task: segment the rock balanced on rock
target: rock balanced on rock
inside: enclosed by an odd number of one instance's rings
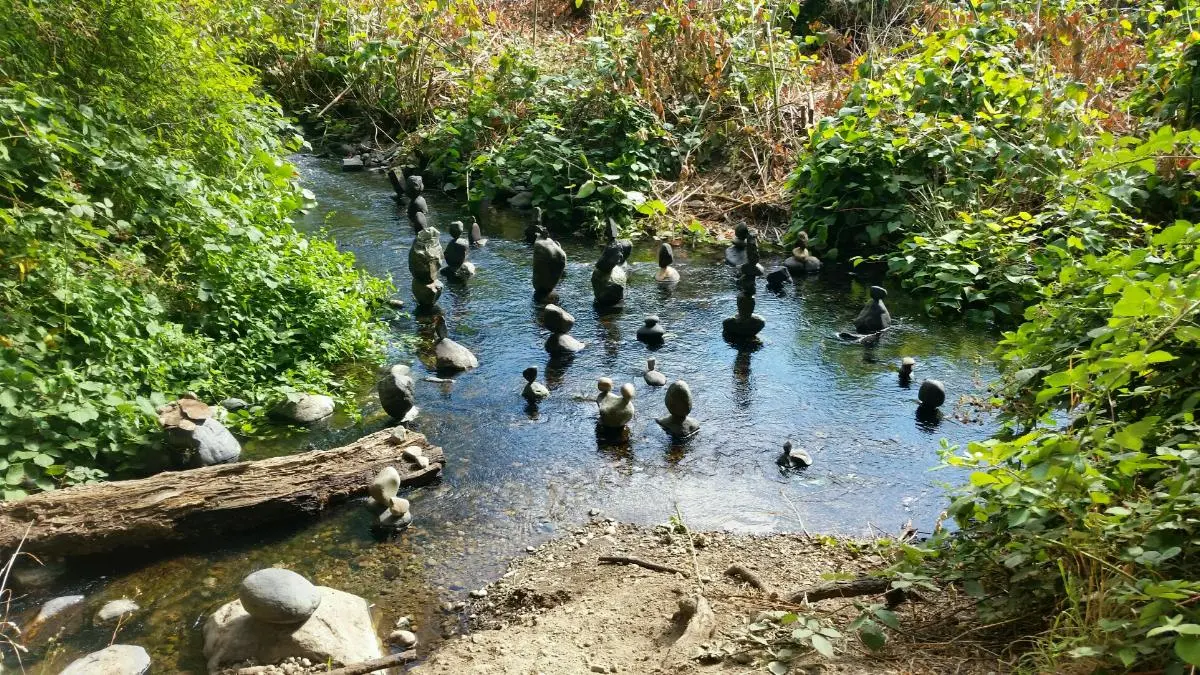
[[[176,452],[179,464],[187,466],[208,466],[238,461],[242,450],[239,441],[216,417],[217,410],[197,399],[185,397],[158,409],[158,420],[165,433],[167,444]]]
[[[811,466],[813,462],[811,455],[802,448],[794,447],[791,441],[786,441],[783,446],[783,452],[779,459],[780,466],[800,468]]]
[[[676,380],[667,389],[665,396],[665,401],[669,414],[656,420],[660,427],[675,439],[683,439],[693,435],[699,430],[699,424],[690,414],[693,404],[690,389],[684,380]]]
[[[912,375],[915,368],[916,362],[912,357],[903,357],[899,370],[899,381],[901,385],[907,387],[911,381]]]
[[[526,243],[531,244],[535,243],[541,236],[549,236],[547,228],[543,225],[543,212],[541,207],[535,207],[535,219],[527,225],[524,231],[524,238]]]
[[[411,175],[406,177],[406,193],[409,199],[407,214],[413,228],[419,232],[425,229],[428,225],[428,207],[423,195],[424,189],[423,177],[419,175]]]
[[[727,247],[725,254],[725,262],[735,268],[739,268],[747,262],[746,249],[747,241],[749,237],[750,229],[746,224],[742,223],[735,228],[735,235],[729,247]]]
[[[533,403],[546,399],[551,394],[545,386],[537,381],[538,369],[535,367],[528,367],[523,372],[523,376],[526,382],[521,394],[528,402]]]
[[[594,295],[594,304],[601,309],[622,307],[624,302],[627,282],[627,276],[623,266],[625,259],[625,251],[619,242],[612,241],[605,248],[595,266],[591,278],[591,282]]]
[[[551,333],[544,345],[545,350],[552,355],[564,355],[573,354],[583,349],[585,345],[569,334],[575,323],[575,318],[559,306],[552,304],[547,304],[543,310],[542,317],[543,324]]]
[[[945,387],[943,383],[939,380],[927,379],[922,382],[918,392],[919,407],[926,412],[932,412],[944,404],[946,398]]]
[[[412,276],[412,290],[420,311],[427,313],[432,311],[441,295],[442,285],[437,277],[443,252],[439,238],[440,234],[435,228],[427,227],[417,233],[409,252],[408,259],[409,270]]]
[[[636,333],[637,340],[651,346],[659,346],[664,342],[665,330],[661,323],[660,318],[656,315],[650,315],[645,317],[643,326],[639,327]]]
[[[472,248],[479,248],[485,246],[489,240],[482,236],[481,228],[476,218],[472,216],[468,237],[469,243]]]
[[[857,332],[865,334],[876,333],[889,327],[891,323],[891,317],[883,301],[887,294],[887,290],[879,286],[871,286],[870,290],[871,300],[855,318],[854,322]]]
[[[623,429],[632,419],[635,413],[635,409],[632,401],[635,395],[635,388],[630,382],[621,386],[620,395],[612,394],[613,382],[610,378],[605,377],[597,380],[597,387],[600,393],[597,398],[600,426],[606,429],[613,430]]]
[[[449,338],[445,322],[442,318],[438,317],[435,322],[436,341],[434,346],[435,350],[436,366],[439,373],[454,373],[469,370],[478,367],[479,363],[474,354],[467,348]]]
[[[471,245],[464,235],[464,227],[462,221],[454,221],[449,225],[449,230],[452,240],[445,248],[444,254],[446,265],[441,271],[446,276],[453,279],[465,280],[475,275],[475,267],[473,263],[467,261],[468,251]]]
[[[757,340],[757,335],[765,326],[765,318],[754,313],[756,302],[755,298],[757,277],[762,275],[762,268],[758,261],[757,236],[752,229],[747,228],[743,231],[745,242],[742,252],[745,262],[741,265],[738,281],[739,294],[737,298],[737,315],[723,320],[723,333],[726,339],[735,342],[751,342]]]
[[[819,272],[821,268],[821,261],[810,253],[808,249],[809,238],[806,232],[802,231],[797,236],[796,246],[792,250],[792,255],[784,261],[784,265],[789,271],[793,277]]]
[[[659,245],[658,258],[659,271],[656,274],[656,281],[660,283],[667,284],[678,282],[680,277],[679,273],[673,266],[674,258],[673,249],[669,243],[664,242]]]
[[[371,526],[375,531],[394,532],[405,528],[413,521],[408,500],[398,497],[398,493],[401,486],[401,477],[394,467],[388,466],[381,470],[368,488],[370,499],[369,506],[377,515],[376,522]]]
[[[409,422],[417,416],[418,410],[415,404],[415,387],[409,366],[402,364],[398,364],[391,367],[378,379],[376,388],[382,408],[393,418],[402,422]]]
[[[657,387],[665,385],[666,381],[666,376],[661,372],[656,369],[656,359],[652,357],[647,359],[646,365],[646,369],[643,374],[644,381],[649,385]]]
[[[534,289],[535,300],[540,300],[550,297],[558,283],[562,280],[565,273],[567,261],[566,254],[558,242],[541,232],[533,243],[533,262],[532,281]]]
[[[243,579],[239,589],[239,598],[244,609],[253,619],[272,624],[295,625],[307,621],[319,607],[322,598],[315,586],[302,576],[290,570],[277,568],[266,568],[252,573]]]

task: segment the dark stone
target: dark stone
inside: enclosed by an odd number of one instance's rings
[[[945,388],[943,383],[937,380],[928,379],[923,381],[918,392],[918,399],[920,402],[920,407],[927,409],[935,409],[944,404],[946,397]]]
[[[699,423],[689,416],[693,405],[690,389],[685,381],[677,380],[668,387],[665,396],[665,403],[669,414],[655,421],[670,435],[677,438],[685,438],[692,435],[698,431]]]
[[[658,264],[660,268],[668,267],[674,263],[673,247],[668,243],[664,242],[660,244],[658,255]]]
[[[543,224],[543,213],[541,207],[535,208],[535,219],[527,225],[524,231],[524,238],[527,244],[534,244],[540,237],[548,237],[548,231]]]
[[[860,333],[876,333],[885,329],[891,324],[891,317],[883,301],[887,294],[886,290],[878,286],[872,286],[870,290],[872,300],[868,303],[854,320],[856,330]]]
[[[417,212],[414,217],[410,218],[410,224],[416,232],[420,232],[428,228],[428,221],[426,213],[422,212]]]
[[[595,304],[599,307],[617,307],[622,305],[624,301],[627,280],[625,272],[620,266],[625,259],[625,255],[620,245],[611,244],[604,249],[600,259],[596,264],[591,279]]]
[[[410,201],[407,207],[407,214],[410,220],[415,219],[417,213],[428,214],[428,209],[425,198],[419,195]]]
[[[649,344],[659,344],[663,341],[665,332],[658,316],[651,315],[646,317],[644,321],[644,325],[637,330],[636,335],[636,340]]]
[[[407,175],[405,180],[406,194],[410,200],[414,200],[423,193],[424,189],[423,177],[419,175]]]
[[[377,381],[377,390],[382,408],[394,419],[404,421],[415,407],[415,389],[410,367],[398,363]]]
[[[792,277],[789,271],[786,267],[776,267],[766,274],[766,283],[768,288],[775,289],[781,289],[783,285],[792,282]]]
[[[523,376],[527,383],[522,392],[522,396],[532,404],[548,397],[550,392],[544,385],[536,381],[538,371],[536,367],[531,367],[523,370]]]
[[[738,340],[745,340],[753,338],[765,327],[765,319],[759,315],[753,313],[756,304],[753,296],[742,294],[737,298],[738,314],[723,321],[723,334],[727,339]]]
[[[364,168],[364,162],[361,156],[355,156],[353,157],[345,158],[342,162],[342,170],[348,172],[362,171]]]
[[[426,228],[417,233],[409,252],[408,261],[408,267],[414,283],[429,284],[435,282],[443,253],[439,238],[439,232],[433,228]]]
[[[533,266],[532,281],[535,293],[539,297],[543,297],[551,293],[564,276],[567,262],[566,255],[563,249],[555,240],[543,236],[534,242],[533,253]]]

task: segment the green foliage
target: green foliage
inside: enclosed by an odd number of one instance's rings
[[[1013,436],[969,445],[966,452],[946,455],[948,464],[975,470],[949,509],[962,533],[941,536],[927,547],[928,563],[981,599],[985,623],[995,617],[1063,616],[1048,638],[1044,659],[1092,657],[1122,668],[1164,666],[1177,659],[1197,666],[1193,643],[1200,617],[1192,601],[1200,591],[1200,525],[1200,429],[1194,415],[1200,392],[1200,227],[1182,220],[1158,232],[1143,248],[1065,261],[1045,301],[1029,309],[1020,328],[1005,335],[1000,351],[1009,373],[1006,395]]]
[[[306,201],[282,155],[297,148],[300,139],[280,140],[288,128],[272,104],[249,93],[247,76],[214,43],[174,38],[196,32],[180,18],[178,5],[146,1],[117,3],[31,3],[3,13],[9,22],[31,21],[39,30],[9,38],[23,40],[2,62],[11,83],[0,91],[0,269],[0,469],[5,477],[4,497],[162,466],[147,444],[156,432],[155,407],[189,389],[212,401],[234,394],[254,401],[256,416],[295,387],[326,389],[334,385],[331,366],[375,353],[372,304],[388,291],[386,283],[364,277],[332,243],[302,238],[287,218]]]

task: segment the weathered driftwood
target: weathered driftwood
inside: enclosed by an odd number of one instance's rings
[[[411,432],[401,441],[393,437],[391,428],[367,436],[347,446],[268,459],[164,473],[142,479],[93,484],[40,494],[20,501],[0,504],[0,551],[12,552],[29,530],[21,550],[35,554],[80,555],[191,540],[253,529],[279,521],[315,514],[330,505],[364,493],[377,472],[388,464],[396,467],[405,487],[431,483],[441,472],[445,460],[442,448],[433,446],[419,433]],[[418,446],[429,461],[427,468],[403,457],[403,450],[412,446]]]
[[[703,595],[697,595],[679,600],[678,609],[672,618],[673,628],[680,636],[667,648],[663,662],[663,669],[668,672],[684,672],[701,647],[711,639],[716,627],[716,619],[709,603]]]
[[[887,593],[891,583],[889,579],[866,577],[862,577],[854,580],[824,583],[791,593],[787,598],[789,602],[798,604],[804,601],[813,602],[835,598],[844,598]]]
[[[684,576],[690,576],[686,570],[633,557],[609,555],[604,555],[599,557],[599,563],[604,564],[626,564],[638,566],[654,571],[683,575]]]

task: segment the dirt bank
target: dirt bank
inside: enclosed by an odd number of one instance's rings
[[[1007,669],[980,645],[953,636],[969,630],[970,612],[955,611],[953,598],[904,603],[896,610],[906,629],[910,621],[951,638],[932,638],[919,628],[902,635],[892,630],[888,646],[873,654],[845,626],[861,612],[854,604],[884,603],[881,596],[825,600],[808,606],[792,605],[725,573],[734,564],[748,569],[770,591],[784,598],[794,591],[826,582],[830,575],[858,576],[882,565],[885,560],[870,548],[831,539],[785,534],[760,537],[722,533],[680,534],[667,527],[647,528],[598,521],[539,548],[512,564],[504,577],[485,589],[475,590],[465,609],[471,631],[442,644],[414,674],[493,674],[656,673],[828,672],[845,673],[1000,673]],[[699,611],[690,620],[676,616],[681,600],[705,597],[713,612],[706,627]],[[801,632],[800,644],[787,644],[794,632],[815,629],[834,650],[830,658],[818,654]],[[632,557],[680,570],[675,574],[627,564],[601,564],[601,556]],[[799,620],[781,616],[785,609],[796,610]]]

